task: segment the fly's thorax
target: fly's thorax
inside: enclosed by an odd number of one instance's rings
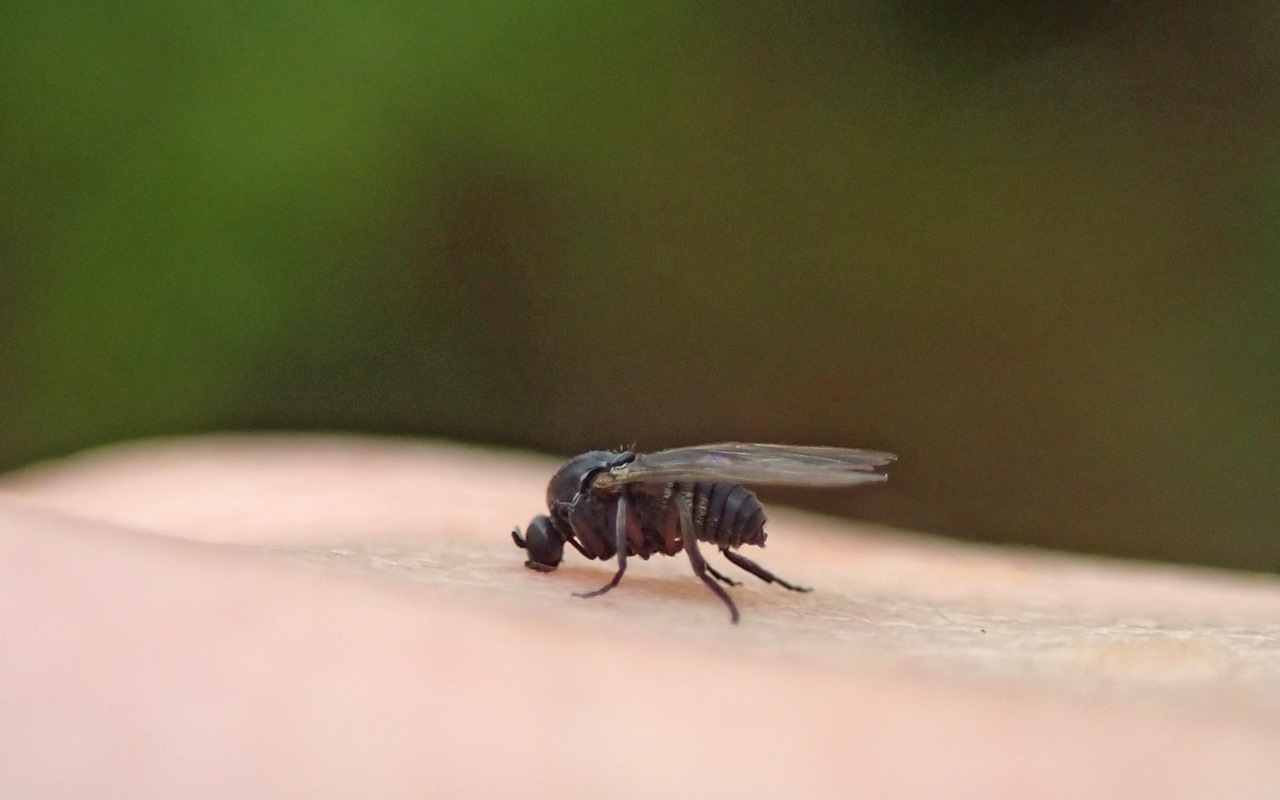
[[[591,451],[574,457],[561,466],[549,481],[546,496],[548,507],[554,516],[558,505],[571,503],[581,491],[588,487],[589,479],[600,472],[609,469],[617,459],[620,454],[608,451]]]

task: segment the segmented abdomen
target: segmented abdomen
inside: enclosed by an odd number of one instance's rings
[[[752,491],[739,484],[715,483],[697,483],[693,484],[673,484],[671,489],[681,491],[691,511],[698,540],[724,547],[737,547],[742,544],[763,545],[766,535],[763,529],[766,519],[764,508]]]

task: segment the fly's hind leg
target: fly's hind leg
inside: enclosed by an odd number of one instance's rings
[[[802,592],[812,592],[812,587],[805,587],[793,584],[780,578],[758,564],[732,550],[723,549],[722,553],[731,562],[754,575],[767,583],[776,583],[791,591]]]
[[[619,494],[616,505],[616,509],[614,530],[617,559],[617,570],[609,583],[594,591],[583,593],[573,593],[575,597],[584,598],[595,597],[606,593],[618,585],[626,571],[628,544],[626,533],[626,527],[628,508],[625,494]]]
[[[743,582],[737,581],[718,571],[708,562],[706,566],[708,573],[718,580],[730,586],[741,586]]]

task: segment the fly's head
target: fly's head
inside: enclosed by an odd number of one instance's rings
[[[512,531],[512,537],[516,545],[526,551],[528,557],[524,566],[538,571],[547,572],[554,570],[562,560],[566,536],[551,518],[545,515],[538,515],[532,519],[523,535],[518,527]]]

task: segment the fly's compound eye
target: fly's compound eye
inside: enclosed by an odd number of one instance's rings
[[[562,560],[565,540],[550,518],[544,515],[540,515],[532,519],[523,537],[518,528],[512,531],[512,536],[516,545],[526,550],[528,557],[524,566],[537,571],[548,572],[554,570]]]

